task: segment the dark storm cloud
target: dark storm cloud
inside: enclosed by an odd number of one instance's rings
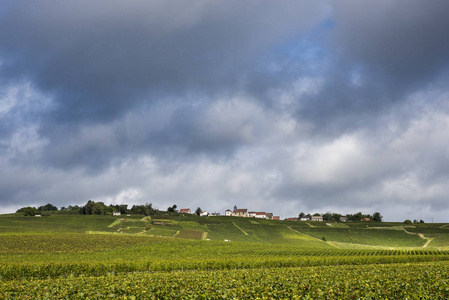
[[[408,95],[434,84],[447,85],[449,78],[448,74],[449,62],[449,20],[447,16],[449,9],[449,1],[385,1],[345,1],[333,3],[332,25],[328,31],[331,44],[327,50],[332,49],[329,65],[323,75],[326,83],[321,92],[305,100],[299,112],[300,117],[305,118],[319,127],[318,132],[335,134],[356,128],[374,126],[380,116],[390,109],[407,101]]]
[[[395,85],[410,85],[418,82],[422,84],[427,82],[437,75],[448,66],[449,42],[447,38],[449,31],[449,20],[447,16],[449,9],[449,2],[442,0],[427,1],[411,0],[390,1],[386,0],[371,2],[349,0],[334,5],[335,35],[335,40],[344,53],[344,59],[366,66],[370,72],[379,72]]]
[[[182,1],[74,1],[57,2],[53,1],[40,1],[32,3],[25,1],[13,1],[0,22],[0,34],[3,38],[0,48],[0,53],[5,63],[2,67],[2,78],[25,78],[34,82],[40,90],[52,94],[60,105],[53,116],[60,122],[75,119],[94,121],[113,118],[134,104],[147,98],[161,98],[198,90],[202,92],[233,89],[240,85],[253,71],[252,67],[260,56],[277,41],[313,25],[321,14],[320,4],[308,2],[298,5],[292,1],[286,1],[281,5],[268,1],[251,1],[243,3],[239,1],[216,2],[200,1],[189,3]]]

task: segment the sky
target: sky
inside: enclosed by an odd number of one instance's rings
[[[0,0],[0,213],[15,212],[19,207],[52,204],[57,206],[84,205],[89,199],[107,204],[151,204],[164,211],[170,206],[220,212],[235,207],[270,212],[283,218],[296,216],[300,213],[381,213],[385,221],[421,220],[449,223],[449,0],[385,0],[371,1],[281,0],[173,1],[159,0],[82,0],[50,1]]]

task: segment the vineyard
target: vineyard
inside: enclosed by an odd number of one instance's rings
[[[443,224],[420,224],[407,228],[397,223],[368,224],[362,223],[335,224],[256,220],[229,217],[203,218],[188,216],[154,219],[132,216],[120,219],[109,216],[57,216],[29,218],[13,214],[0,216],[0,299],[84,299],[88,298],[151,299],[193,298],[204,299],[252,298],[271,299],[360,299],[413,299],[426,298],[443,299],[449,297],[449,242],[448,228]]]

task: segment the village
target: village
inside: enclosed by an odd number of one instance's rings
[[[273,216],[273,213],[260,212],[252,211],[248,212],[248,209],[234,209],[233,211],[229,209],[228,208],[225,212],[224,216],[245,217],[251,217],[263,219],[277,220],[281,220],[279,216]],[[199,211],[198,214],[200,216],[220,216],[220,213],[216,212],[211,213],[207,211]],[[191,214],[198,212],[193,212],[188,208],[184,208],[186,209],[181,209],[180,208],[179,213]]]
[[[280,220],[280,216],[274,216],[273,213],[260,212],[252,211],[248,211],[248,209],[238,209],[234,206],[234,210],[228,209],[225,212],[224,216],[243,217],[255,218],[273,220]],[[299,217],[287,218],[283,220],[290,221],[324,221],[329,219],[327,215],[318,214],[310,215],[304,215],[303,212]],[[220,216],[220,213],[216,212],[211,213],[207,211],[198,210],[193,213],[189,208],[179,209],[179,213],[190,214],[196,214],[203,217],[212,216]],[[371,221],[374,216],[374,220],[379,221],[383,220],[381,215],[377,211],[373,216],[367,217],[370,215],[363,215],[360,213],[356,214],[356,220],[361,221]],[[338,215],[331,220],[341,222],[355,221],[353,219],[353,215],[344,216]]]

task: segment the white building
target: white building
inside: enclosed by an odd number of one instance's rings
[[[267,216],[265,212],[256,212],[255,218],[256,216],[256,218],[267,219]]]

